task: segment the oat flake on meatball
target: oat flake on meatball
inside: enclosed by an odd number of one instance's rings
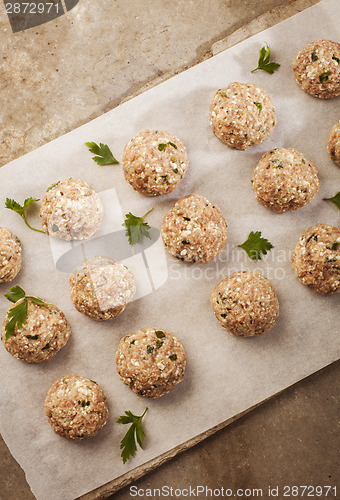
[[[119,375],[122,381],[129,386],[132,391],[141,396],[149,398],[157,398],[167,393],[175,387],[183,379],[186,365],[186,355],[183,346],[173,334],[165,331],[154,328],[144,328],[137,332],[127,335],[120,341],[116,354],[116,367]]]
[[[0,283],[8,282],[14,279],[20,271],[22,259],[21,256],[22,249],[20,240],[9,230],[0,226]]]
[[[217,284],[211,294],[211,302],[214,313],[220,324],[232,334],[237,336],[248,337],[265,334],[275,325],[276,320],[279,315],[279,304],[275,290],[271,282],[255,271],[239,271],[232,274]]]
[[[171,192],[175,189],[187,170],[188,164],[188,160],[186,150],[182,142],[176,137],[165,131],[156,131],[144,130],[130,140],[126,145],[122,156],[123,170],[126,179],[136,192],[148,196],[153,196],[167,194]]]
[[[331,130],[328,140],[327,148],[331,158],[339,167],[340,165],[340,121],[334,125]]]
[[[79,441],[96,435],[105,424],[107,420],[109,412],[105,394],[97,383],[82,376],[68,375],[56,381],[49,390],[45,402],[45,413],[55,433],[70,440]]]
[[[66,240],[81,240],[91,237],[98,229],[102,220],[103,214],[103,205],[101,200],[97,193],[85,182],[81,180],[71,178],[60,181],[48,188],[43,197],[40,212],[40,218],[44,232],[56,238]]]
[[[174,205],[167,213],[164,218],[161,231],[163,242],[167,251],[174,257],[184,261],[192,262],[205,263],[210,261],[216,257],[223,249],[227,242],[227,224],[222,215],[220,208],[212,203],[203,196],[195,194],[190,194],[178,200]]]
[[[136,283],[133,275],[126,265],[112,258],[103,256],[98,256],[84,261],[82,265],[75,270],[70,276],[69,282],[71,299],[76,309],[88,317],[98,321],[108,320],[117,317],[125,308],[127,303],[131,301],[136,291]]]
[[[267,152],[260,160],[255,169],[254,174],[253,186],[257,200],[266,207],[276,212],[282,212],[299,209],[309,203],[315,196],[319,188],[319,181],[316,168],[303,154],[293,149],[278,148]]]
[[[210,106],[209,119],[210,126],[217,137],[231,148],[244,150],[253,145],[260,143],[269,136],[276,123],[276,119],[275,110],[271,99],[264,89],[251,83],[245,83],[233,82],[226,87],[217,91]]]
[[[301,283],[308,286],[316,292],[323,294],[331,294],[340,293],[340,227],[324,224],[319,224],[304,231],[297,244],[292,255],[292,264],[295,272]]]
[[[340,44],[329,40],[318,40],[308,44],[295,57],[292,64],[292,69],[296,80],[299,85],[304,91],[313,96],[318,98],[327,99],[335,97],[340,94]]]
[[[5,347],[10,354],[16,358],[31,363],[37,363],[46,361],[52,357],[67,343],[71,331],[70,326],[63,312],[57,306],[45,302],[43,305],[38,304],[27,298],[27,313],[26,322],[20,329],[16,326],[13,334],[6,340],[6,332],[5,328],[10,319],[7,315],[4,319],[1,332],[3,342]],[[26,299],[21,299],[10,307],[9,311],[24,301]]]

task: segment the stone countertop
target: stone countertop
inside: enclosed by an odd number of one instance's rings
[[[182,0],[175,2],[164,0],[104,0],[94,7],[90,0],[80,0],[78,4],[66,14],[45,24],[13,34],[3,6],[0,10],[0,75],[1,103],[0,166],[108,111],[123,101],[255,33],[318,2],[314,0]],[[204,484],[211,488],[263,488],[263,498],[268,498],[268,486],[319,485],[336,485],[336,473],[339,465],[336,445],[339,384],[337,377],[339,362],[326,368],[295,385],[198,445],[134,483],[139,488],[161,488],[164,484],[180,489]],[[0,460],[2,472],[0,480],[0,500],[34,499],[25,480],[24,473],[10,454],[4,442],[0,440]],[[118,500],[130,498],[128,487],[109,497]],[[98,499],[103,491],[91,496]]]

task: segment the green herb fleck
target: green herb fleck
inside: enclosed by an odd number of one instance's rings
[[[165,336],[165,335],[163,331],[158,330],[156,331],[155,332],[156,336],[158,339],[166,337]]]
[[[178,168],[173,168],[173,170],[172,168],[173,172],[177,174],[179,172]]]
[[[164,342],[158,339],[156,341],[156,348],[159,349],[161,348]]]
[[[255,106],[257,106],[259,110],[259,114],[261,113],[262,109],[263,108],[262,103],[258,102],[253,102]]]
[[[37,340],[39,337],[39,335],[25,335],[26,338],[30,340]]]
[[[46,350],[50,348],[50,344],[48,342],[42,349],[42,350]]]
[[[237,246],[244,249],[252,260],[261,260],[261,253],[266,255],[268,251],[275,247],[266,239],[261,237],[261,231],[256,231],[255,234],[252,230],[249,235],[247,240],[242,244]]]
[[[30,197],[24,200],[24,202],[23,206],[22,206],[14,200],[9,198],[6,198],[5,207],[19,214],[22,218],[27,226],[31,229],[38,232],[45,233],[42,230],[34,228],[27,222],[25,213],[29,206],[34,202],[39,201],[39,199],[38,199]]]
[[[338,242],[334,242],[331,248],[331,250],[336,251],[340,243]]]
[[[169,358],[171,361],[176,361],[177,359],[177,354],[172,354],[174,355],[170,355]]]
[[[221,317],[226,318],[227,317],[227,313],[221,313]]]
[[[25,291],[19,286],[17,285],[10,288],[10,293],[4,295],[10,301],[14,303],[22,299],[24,300],[8,310],[7,316],[9,320],[5,327],[6,335],[5,337],[7,341],[10,337],[10,336],[14,334],[16,328],[20,330],[25,323],[26,325],[27,315],[27,309],[28,305],[27,300],[29,299],[39,305],[45,305],[45,302],[35,297],[25,295]]]
[[[61,181],[59,181],[53,184],[45,190],[47,191],[45,192],[48,192],[58,185],[58,183],[59,185]]]
[[[141,217],[135,216],[130,212],[125,215],[125,220],[122,225],[126,227],[126,236],[128,236],[130,245],[136,244],[137,243],[141,243],[144,236],[150,238],[151,238],[149,231],[151,228],[148,223],[144,223],[144,219],[153,209],[153,207],[148,211]]]
[[[125,411],[125,415],[120,416],[117,421],[117,423],[126,424],[131,424],[129,429],[123,438],[121,442],[120,447],[122,451],[121,456],[124,465],[130,457],[134,455],[137,449],[136,440],[140,447],[143,448],[142,444],[145,437],[145,433],[142,427],[142,420],[144,416],[148,409],[147,407],[144,412],[141,416],[136,416],[130,411]]]
[[[312,233],[308,238],[307,237],[306,244],[309,243],[309,242],[313,237],[315,234],[316,233]]]
[[[332,59],[335,60],[339,65],[340,63],[340,58],[336,57],[335,54],[333,54]]]
[[[257,68],[256,68],[251,71],[252,73],[258,70],[262,70],[265,71],[270,74],[273,74],[275,70],[277,70],[280,66],[281,65],[275,62],[269,62],[270,60],[270,45],[265,42],[267,46],[264,46],[260,49],[259,54],[258,64]]]
[[[167,143],[173,147],[173,148],[177,149],[177,145],[170,141]]]
[[[97,385],[97,382],[91,379],[90,380],[91,382]]]
[[[328,201],[330,201],[334,203],[338,208],[340,211],[340,190],[334,197],[330,198],[323,198],[323,200]]]
[[[167,144],[165,143],[161,143],[159,144],[158,145],[158,150],[161,151],[165,151],[165,150],[167,146]]]
[[[105,165],[115,164],[119,164],[119,161],[115,159],[108,145],[106,145],[102,143],[99,144],[99,146],[94,142],[86,142],[85,144],[89,149],[89,151],[98,156],[96,156],[92,158],[97,164],[102,166]]]
[[[328,81],[328,77],[331,73],[331,71],[326,71],[328,72],[325,72],[319,75],[319,79],[321,83],[323,83],[327,81]]]
[[[187,240],[182,240],[182,244],[187,245],[189,245],[191,243]]]
[[[315,48],[312,53],[312,57],[311,55],[312,61],[317,61],[319,58],[316,53],[316,52]]]

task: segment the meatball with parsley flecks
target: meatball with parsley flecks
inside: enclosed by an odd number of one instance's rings
[[[178,200],[164,217],[161,232],[161,234],[165,248],[172,256],[182,261],[204,263],[211,261],[222,251],[227,242],[227,224],[222,215],[220,208],[201,195],[194,194],[190,194]]]
[[[301,88],[306,92],[315,97],[323,99],[329,99],[340,95],[340,43],[324,39],[314,41],[306,45],[295,57],[292,64],[292,68],[295,79]]]
[[[309,287],[314,291],[323,294],[333,294],[340,293],[340,227],[324,224],[319,224],[309,228],[303,232],[292,254],[292,262],[293,268],[300,282]]]
[[[122,381],[129,386],[131,390],[140,396],[148,398],[157,398],[162,396],[174,388],[183,379],[186,365],[186,355],[183,346],[173,334],[156,328],[145,328],[138,331],[124,336],[119,343],[115,358],[117,371]]]
[[[57,182],[48,188],[43,197],[40,212],[40,217],[43,231],[54,238],[66,240],[82,240],[90,237],[96,232],[100,225],[103,217],[103,205],[101,200],[97,193],[85,182],[81,180],[71,178]]]
[[[17,275],[20,271],[22,259],[21,255],[22,251],[21,243],[17,237],[9,230],[0,226],[0,283],[8,282],[13,280]]]
[[[279,304],[275,290],[271,282],[256,271],[239,271],[232,274],[217,284],[211,294],[211,302],[214,313],[220,324],[233,335],[244,337],[250,337],[267,333],[274,326],[279,314]]]
[[[327,146],[328,151],[332,160],[339,166],[340,166],[340,121],[333,126],[329,135]]]
[[[218,90],[215,95],[210,106],[209,117],[209,123],[216,136],[229,147],[242,150],[259,143],[266,139],[272,131],[276,124],[276,116],[274,107],[270,97],[265,90],[252,83],[246,83],[234,82],[223,88]]]
[[[82,376],[70,375],[63,377],[55,382],[49,389],[45,402],[45,413],[50,424],[55,433],[72,441],[81,441],[87,438],[95,436],[106,423],[109,414],[106,395],[97,383]]]
[[[165,131],[157,131],[143,130],[129,141],[125,147],[122,158],[123,170],[125,178],[133,188],[136,191],[145,196],[153,196],[167,194],[173,191],[177,186],[183,177],[188,167],[188,159],[185,147],[181,141],[176,136],[172,135]]]

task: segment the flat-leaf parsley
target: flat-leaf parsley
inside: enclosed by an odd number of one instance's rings
[[[15,303],[21,299],[25,299],[17,305],[9,309],[7,316],[9,320],[5,327],[6,335],[6,340],[10,339],[10,336],[14,334],[16,326],[19,330],[26,323],[27,317],[27,300],[29,299],[33,302],[39,305],[44,305],[46,303],[36,297],[30,296],[26,296],[25,291],[19,286],[17,285],[10,288],[10,293],[4,295],[11,302]]]
[[[129,429],[123,438],[121,442],[120,447],[122,450],[121,455],[124,465],[130,457],[134,455],[137,449],[136,440],[140,447],[143,448],[142,442],[145,438],[145,433],[142,427],[142,420],[148,409],[146,406],[143,414],[139,416],[134,415],[131,411],[125,411],[125,415],[119,417],[116,423],[127,424],[132,423]]]
[[[267,46],[263,46],[259,51],[259,55],[258,64],[257,68],[254,69],[250,72],[252,73],[258,70],[262,70],[265,71],[270,74],[273,74],[275,70],[277,70],[280,66],[281,65],[275,62],[270,62],[270,45],[265,42]]]
[[[330,198],[323,198],[323,200],[328,201],[330,201],[334,203],[338,208],[340,211],[340,190],[334,197]]]
[[[266,239],[261,237],[261,232],[256,230],[255,234],[252,230],[249,235],[247,240],[242,244],[237,246],[244,249],[252,260],[261,260],[261,253],[266,255],[268,251],[275,247]]]
[[[40,200],[35,198],[29,197],[24,200],[24,203],[22,207],[18,202],[17,203],[14,199],[6,198],[5,207],[19,214],[22,218],[27,226],[31,229],[38,232],[45,233],[42,230],[34,228],[27,222],[25,213],[29,206],[33,203]]]
[[[151,228],[148,223],[144,222],[144,218],[153,210],[153,207],[148,211],[141,217],[135,216],[130,212],[125,215],[125,220],[122,225],[126,228],[126,236],[128,236],[130,245],[137,243],[141,243],[144,236],[150,238],[151,238],[149,231]]]
[[[86,142],[85,144],[89,149],[89,151],[97,156],[93,157],[92,159],[99,165],[119,164],[119,161],[115,159],[108,145],[106,145],[102,143],[99,144],[99,146],[94,142]]]

